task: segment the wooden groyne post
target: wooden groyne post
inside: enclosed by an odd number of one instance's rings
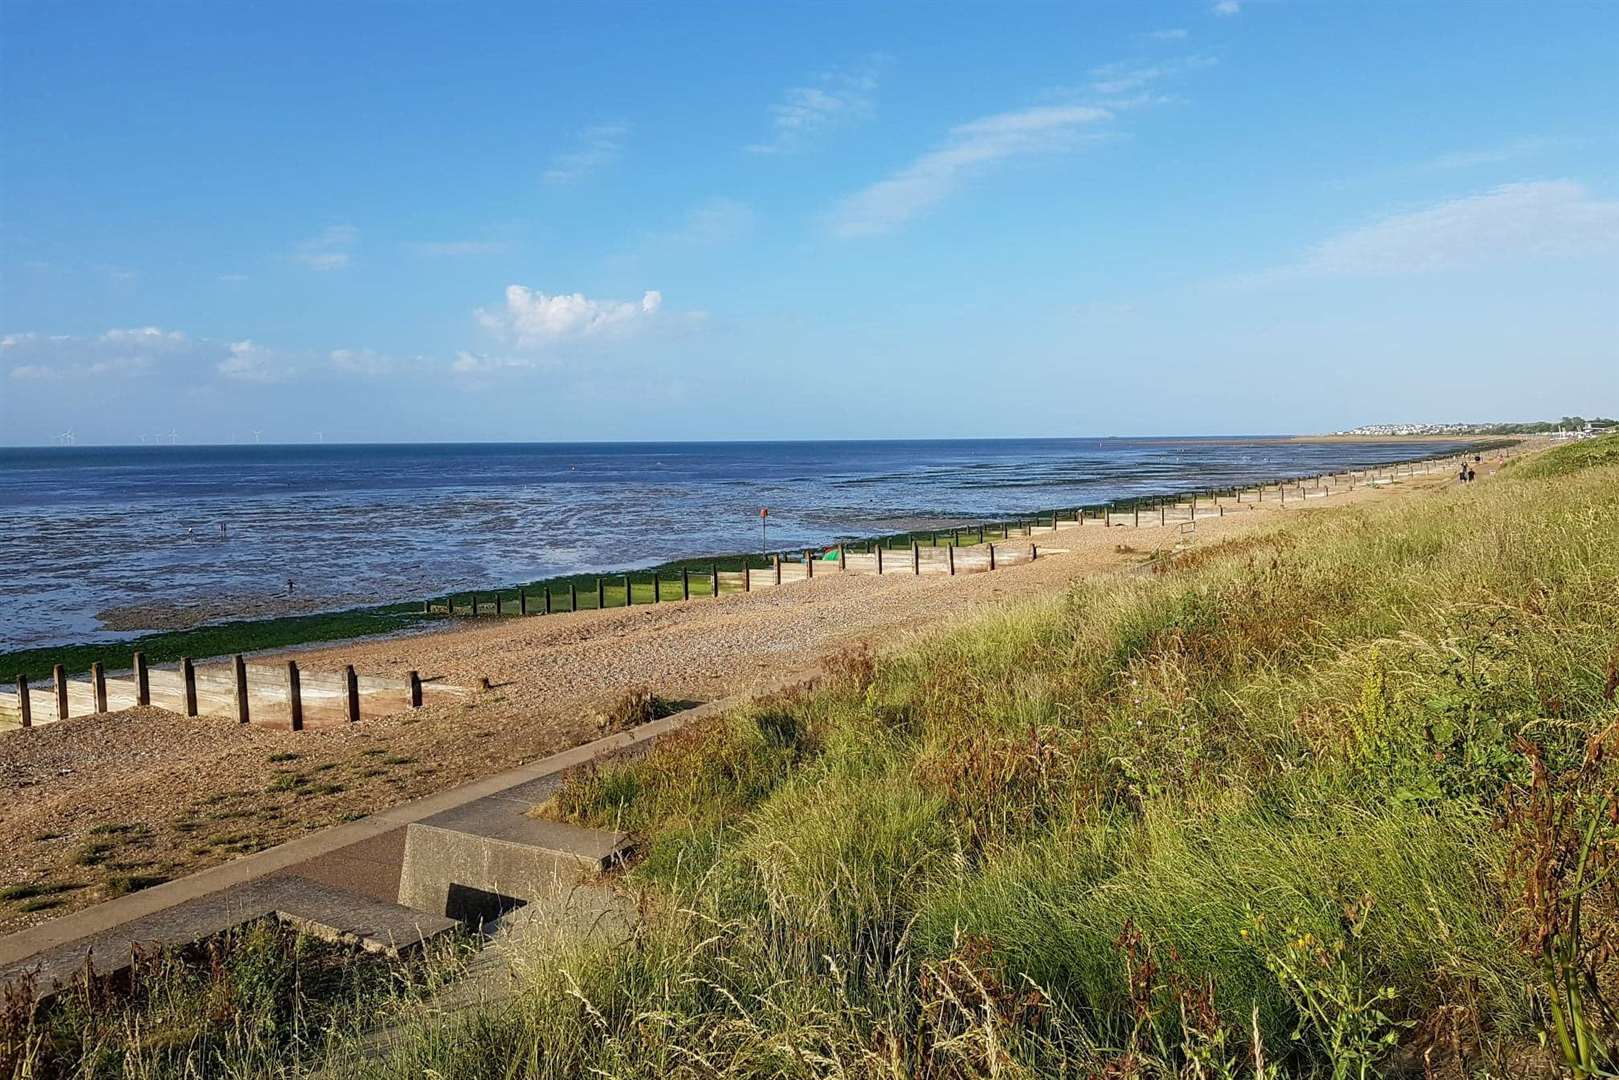
[[[137,706],[150,706],[150,698],[149,674],[146,660],[142,651],[134,651],[133,656],[133,673],[135,684],[136,702]]]
[[[422,683],[418,671],[413,669],[407,672],[408,688],[408,703],[411,708],[417,708],[421,707],[423,699]]]
[[[288,697],[290,730],[300,732],[303,728],[303,712],[301,698],[301,686],[299,669],[295,661],[289,659],[286,663],[286,684]]]
[[[91,677],[94,701],[94,711],[99,714],[108,711],[105,671],[102,662],[98,660],[93,662],[91,666]]]
[[[56,700],[57,716],[59,720],[65,720],[69,717],[68,694],[64,665],[56,663],[53,667],[53,680]]]
[[[250,716],[249,692],[245,660],[241,654],[236,654],[233,659],[234,691],[234,701],[238,725],[249,724]]]
[[[197,691],[194,663],[190,657],[183,657],[181,661],[181,670],[183,686],[184,714],[188,717],[194,717],[198,715]]]
[[[349,723],[358,723],[360,719],[360,699],[357,674],[353,664],[345,665],[344,674],[344,682],[347,719]]]
[[[30,701],[28,680],[25,674],[19,673],[16,680],[21,727],[26,729],[32,727],[31,701]]]

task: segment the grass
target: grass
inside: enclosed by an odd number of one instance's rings
[[[1153,574],[1078,583],[1060,598],[1005,607],[894,656],[847,655],[824,690],[765,703],[663,741],[642,758],[578,771],[539,812],[571,822],[635,830],[644,854],[627,875],[643,920],[628,946],[577,941],[534,958],[517,1000],[452,1019],[420,1022],[364,1072],[381,1076],[850,1076],[1366,1077],[1448,1069],[1452,1076],[1556,1076],[1564,1027],[1584,1061],[1608,1068],[1601,997],[1619,973],[1604,944],[1619,927],[1619,889],[1610,873],[1572,877],[1573,853],[1619,867],[1619,827],[1610,811],[1619,771],[1602,751],[1619,705],[1619,438],[1562,448],[1486,483],[1422,498],[1296,517],[1265,534],[1155,565]],[[1578,882],[1584,910],[1570,913],[1563,881]]]
[[[68,1078],[253,1077],[307,1075],[334,1058],[334,1050],[364,1028],[396,1016],[456,976],[465,965],[465,945],[458,941],[434,947],[430,954],[401,962],[388,961],[301,936],[268,920],[225,933],[189,949],[142,956],[127,980],[80,980],[45,1006],[35,1006],[27,993],[0,1000],[0,1074],[40,1079]]]

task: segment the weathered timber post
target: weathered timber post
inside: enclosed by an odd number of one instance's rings
[[[412,709],[421,707],[423,699],[422,683],[418,671],[413,669],[407,672],[408,688],[408,704]]]
[[[884,572],[883,563],[883,546],[879,544],[875,548],[876,554],[876,561],[877,573],[880,577]]]
[[[982,524],[977,527],[978,537],[978,543],[983,544],[985,541],[985,528]]]
[[[301,731],[303,727],[303,713],[301,697],[301,683],[299,670],[295,661],[289,659],[286,663],[286,681],[289,709],[289,726],[291,731]]]
[[[58,719],[67,719],[69,715],[68,696],[64,665],[56,663],[53,667],[53,679]]]
[[[519,612],[520,616],[528,616],[528,599],[526,589],[521,588],[518,590]]]
[[[431,613],[431,600],[424,600],[423,603],[422,614],[425,616]]]
[[[995,548],[993,544],[988,545],[989,563],[989,569],[993,571],[996,569]]]
[[[1159,508],[1160,512],[1160,527],[1166,526],[1166,508],[1161,504]]]
[[[840,573],[847,571],[846,545],[839,542],[838,549],[838,553],[839,569]]]
[[[91,675],[95,706],[95,712],[104,713],[108,711],[107,693],[104,666],[100,660],[91,663]]]
[[[250,706],[249,691],[245,661],[241,654],[236,654],[233,661],[235,706],[238,725],[246,725],[250,719]]]
[[[751,591],[751,573],[747,556],[744,556],[742,560],[742,586],[745,593]]]
[[[191,657],[183,657],[181,661],[181,667],[184,701],[184,714],[188,717],[194,717],[198,715],[198,709],[195,670]],[[237,664],[241,663],[240,656]]]
[[[498,616],[502,614],[502,593],[498,588],[493,595],[494,615]]]
[[[720,596],[720,584],[719,569],[716,561],[711,564],[710,580],[711,578],[711,596],[717,600]]]
[[[596,606],[598,610],[605,608],[605,588],[604,579],[598,577],[597,582],[597,593]]]
[[[579,611],[577,581],[569,580],[570,613]]]
[[[955,559],[954,557],[955,545],[951,544],[947,549],[948,572],[950,576],[955,576]]]
[[[654,604],[661,602],[661,576],[655,569],[652,577],[653,595]]]
[[[624,577],[624,594],[626,607],[632,606],[633,603],[631,577],[627,573]]]
[[[690,581],[689,568],[683,566],[681,571],[682,581],[682,600],[690,600]]]
[[[806,580],[813,578],[814,574],[814,555],[813,551],[806,549],[803,555],[804,560]]]
[[[1031,543],[1031,562],[1037,560],[1038,556],[1037,546]]]
[[[143,652],[136,650],[133,655],[133,675],[135,684],[136,702],[138,706],[150,706],[150,693],[148,668]]]
[[[347,713],[347,719],[349,723],[358,723],[360,719],[360,699],[358,685],[358,678],[354,666],[350,664],[345,666],[344,679]]]
[[[551,588],[548,583],[544,587],[544,594],[543,613],[550,616],[553,612],[553,600]]]
[[[781,555],[778,553],[773,556],[774,580],[775,584],[780,585],[782,581],[782,564]]]
[[[16,680],[21,728],[32,728],[31,700],[30,702],[28,679],[25,674],[18,673]]]
[[[471,609],[470,614],[474,617],[478,616],[479,612],[479,600],[477,592],[472,592],[470,596]]]
[[[920,572],[920,545],[913,541],[911,553],[912,553],[913,573],[914,576],[919,576]]]
[[[1140,522],[1140,509],[1139,502],[1136,502],[1133,506],[1133,527],[1139,528]]]

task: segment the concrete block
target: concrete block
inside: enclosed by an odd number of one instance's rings
[[[480,923],[536,901],[543,901],[587,875],[609,868],[627,855],[630,843],[624,834],[543,821],[512,813],[505,800],[484,800],[407,826],[398,904],[429,914]]]

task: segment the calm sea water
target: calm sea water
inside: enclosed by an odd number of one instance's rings
[[[0,449],[0,650],[120,636],[102,626],[98,612],[139,605],[278,604],[291,577],[301,609],[398,600],[567,573],[632,568],[683,556],[801,547],[883,532],[969,522],[1130,496],[1250,482],[1388,462],[1449,448],[1396,443],[1305,443],[1258,439],[1071,440],[1065,439],[753,443],[174,447]],[[758,509],[769,506],[769,538],[761,540]]]

